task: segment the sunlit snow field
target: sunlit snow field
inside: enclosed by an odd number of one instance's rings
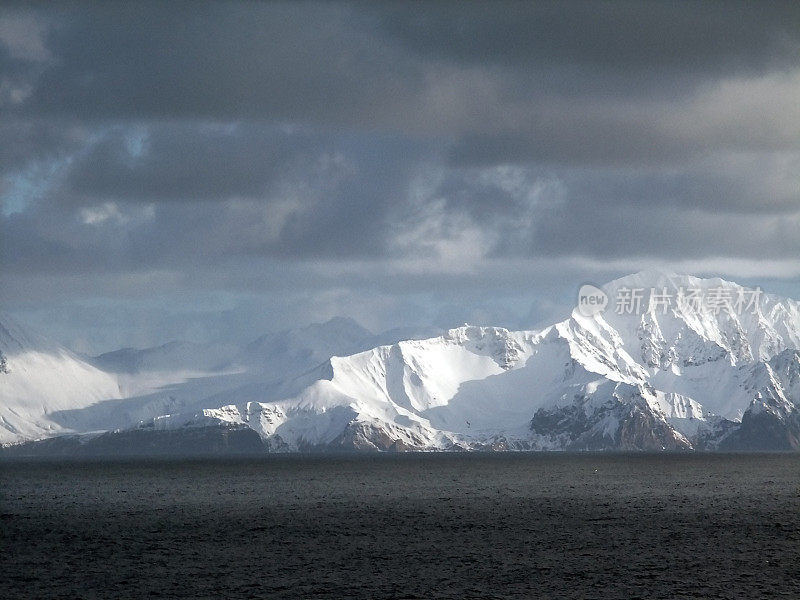
[[[719,598],[800,597],[800,457],[791,455],[436,454],[387,456],[276,456],[256,459],[93,461],[0,463],[0,598],[123,598],[146,597],[219,598]]]

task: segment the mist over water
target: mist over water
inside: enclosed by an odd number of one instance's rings
[[[92,597],[247,598],[519,598],[542,597],[581,598],[752,598],[800,595],[800,457],[789,455],[439,454],[388,456],[276,456],[252,459],[85,461],[5,461],[0,464],[0,598]]]

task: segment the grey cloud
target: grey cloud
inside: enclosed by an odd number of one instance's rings
[[[46,44],[53,58],[24,107],[25,114],[56,114],[84,118],[205,118],[223,120],[260,118],[340,125],[413,129],[438,128],[450,120],[430,101],[445,73],[464,96],[475,95],[477,83],[469,75],[471,66],[479,66],[500,91],[493,119],[517,101],[536,109],[539,99],[551,104],[569,98],[681,97],[709,79],[795,67],[800,50],[800,12],[792,3],[753,3],[698,4],[693,11],[678,3],[516,3],[396,5],[278,3],[256,4],[110,4],[61,10],[60,26],[51,28]],[[451,123],[456,132],[480,132],[482,115],[473,114]]]
[[[414,69],[407,65],[405,73],[389,48],[374,39],[368,28],[361,25],[365,18],[345,5],[286,3],[245,4],[187,3],[108,3],[64,12],[64,26],[52,29],[46,44],[56,58],[37,80],[36,88],[25,108],[26,112],[75,116],[83,118],[114,117],[141,118],[205,118],[220,119],[259,118],[353,123],[359,114],[365,116],[401,102],[415,79]]]
[[[131,152],[130,137],[142,129],[117,128],[66,163],[39,200],[22,213],[0,219],[3,251],[15,259],[6,267],[10,271],[39,270],[96,272],[187,264],[266,255],[300,260],[317,257],[378,256],[385,254],[395,218],[408,196],[408,184],[418,164],[430,153],[424,145],[401,139],[376,139],[361,135],[333,136],[288,133],[272,126],[217,128],[154,124],[147,127],[141,148]]]
[[[41,119],[0,119],[0,176],[4,173],[17,173],[34,164],[41,164],[61,159],[85,147],[87,134],[86,130],[78,125],[59,122],[52,122]]]
[[[602,205],[586,202],[543,215],[532,232],[530,251],[537,255],[559,256],[565,254],[611,259],[642,257],[660,258],[664,260],[699,259],[719,257],[758,258],[765,261],[782,259],[793,260],[800,252],[800,235],[797,228],[800,223],[800,211],[788,216],[778,215],[727,214],[694,209],[677,210],[664,206],[629,206],[623,211],[611,211]]]
[[[800,9],[795,2],[754,3],[750,2],[696,3],[690,7],[681,2],[580,2],[544,1],[527,3],[523,2],[463,3],[456,9],[446,4],[429,5],[425,11],[403,6],[388,10],[381,18],[385,30],[404,41],[410,50],[421,54],[474,63],[492,62],[511,66],[536,64],[579,65],[615,71],[633,71],[637,78],[647,71],[675,69],[686,76],[694,72],[745,70],[755,71],[778,66],[793,66],[800,41]]]
[[[684,162],[703,147],[699,140],[682,140],[669,132],[665,132],[652,122],[638,122],[596,115],[592,118],[564,114],[552,119],[535,119],[533,123],[523,124],[517,132],[467,134],[459,138],[450,149],[449,160],[453,165],[484,166],[502,163],[524,164],[534,162],[554,165],[579,164],[602,166],[669,164]]]
[[[9,40],[0,22],[0,197],[15,209],[0,215],[1,300],[10,305],[57,311],[60,302],[93,306],[98,299],[147,304],[136,313],[167,331],[159,310],[181,322],[171,332],[196,326],[200,300],[219,293],[236,299],[213,328],[244,330],[249,318],[262,325],[361,311],[374,323],[421,324],[451,316],[512,320],[564,293],[567,278],[602,281],[638,264],[698,260],[710,265],[792,265],[799,253],[800,70],[800,13],[796,3],[463,3],[457,4],[267,3],[126,3],[35,5],[23,10],[32,43]],[[111,309],[104,329],[125,318]]]
[[[726,117],[726,105],[749,93],[746,88],[727,89],[697,105],[698,93],[732,77],[757,77],[765,73],[795,68],[800,58],[800,14],[795,3],[702,3],[689,10],[681,3],[501,3],[450,5],[281,4],[110,4],[60,10],[60,25],[51,27],[46,46],[53,57],[44,72],[28,77],[35,83],[29,98],[14,112],[26,115],[54,115],[83,119],[182,119],[227,122],[261,120],[370,131],[375,129],[456,140],[449,157],[455,165],[475,165],[537,162],[600,165],[685,163],[714,144],[750,149],[794,146],[792,131],[779,126],[786,107],[775,107],[772,123],[751,116],[765,111],[758,101]],[[795,94],[793,87],[773,93]]]
[[[696,157],[694,161],[679,168],[639,167],[556,169],[555,173],[568,180],[570,204],[567,208],[579,218],[588,206],[616,213],[639,207],[654,207],[677,211],[697,209],[725,214],[745,213],[757,220],[760,216],[781,213],[791,214],[800,210],[800,173],[797,169],[800,154],[746,153],[722,153]]]
[[[129,157],[118,133],[111,138],[117,149],[110,153],[102,141],[66,174],[68,185],[58,187],[59,193],[24,212],[0,220],[3,254],[13,258],[6,271],[107,272],[161,268],[184,268],[194,264],[221,265],[263,256],[295,261],[323,259],[414,260],[427,256],[444,273],[452,267],[437,262],[439,250],[470,252],[456,262],[466,265],[482,257],[599,256],[615,258],[664,256],[670,258],[713,256],[787,258],[800,251],[800,239],[790,228],[778,235],[777,223],[791,223],[800,210],[800,198],[793,194],[793,161],[776,162],[771,155],[752,160],[747,169],[724,156],[679,172],[639,169],[554,169],[546,167],[438,168],[428,185],[416,185],[437,155],[409,141],[362,138],[311,142],[302,136],[295,150],[288,140],[277,166],[238,159],[240,146],[233,142],[211,160],[197,171],[200,184],[181,172],[194,173],[197,154],[152,142],[138,159]],[[169,127],[151,137],[207,143],[217,137],[184,130],[180,136]],[[106,156],[101,178],[94,177],[95,154]],[[263,133],[243,138],[241,148],[251,151]],[[211,173],[209,195],[204,189],[205,168]]]
[[[140,129],[121,128],[110,133],[80,156],[70,169],[63,188],[66,193],[75,195],[80,199],[110,199],[132,201],[204,200],[209,199],[225,200],[235,196],[260,197],[267,195],[273,182],[291,170],[311,166],[317,156],[326,152],[324,141],[301,135],[291,135],[274,127],[220,127],[171,124],[160,124]]]

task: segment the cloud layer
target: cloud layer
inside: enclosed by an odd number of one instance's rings
[[[158,341],[164,325],[149,325],[147,316],[169,307],[176,337],[211,319],[199,305],[216,307],[214,336],[229,322],[235,338],[253,321],[266,328],[347,313],[374,327],[492,317],[513,325],[546,317],[546,307],[583,281],[649,266],[689,266],[738,278],[780,278],[800,285],[800,59],[800,10],[796,3],[540,3],[409,4],[340,3],[123,3],[28,7],[21,4],[0,8],[0,254],[3,281],[0,303],[88,346],[111,346],[131,333],[119,306],[142,317],[135,327],[144,342]],[[88,341],[52,315],[83,315],[94,310],[116,315]]]

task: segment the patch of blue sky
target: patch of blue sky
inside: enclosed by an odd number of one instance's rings
[[[38,163],[27,168],[20,172],[7,175],[3,184],[0,188],[0,211],[5,217],[26,211],[27,207],[43,196],[50,187],[53,178],[59,169],[60,161],[53,161],[46,163]]]

